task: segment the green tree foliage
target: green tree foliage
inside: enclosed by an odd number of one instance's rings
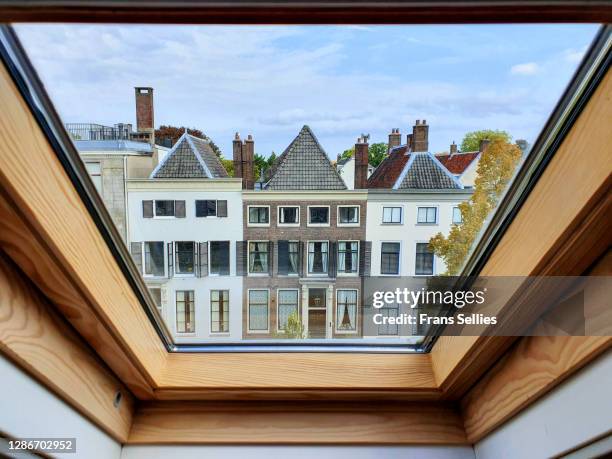
[[[485,129],[487,130],[480,130],[466,133],[460,146],[460,151],[466,152],[471,151],[478,151],[479,149],[481,140],[489,140],[492,142],[496,140],[500,140],[507,143],[511,143],[511,135],[505,131]]]
[[[218,157],[222,157],[222,152],[214,142],[199,129],[180,127],[166,125],[162,125],[157,129],[155,131],[155,135],[156,139],[170,139],[173,146],[178,139],[182,136],[186,128],[188,134],[201,138],[208,141],[212,149]]]
[[[469,251],[485,220],[489,214],[496,206],[502,194],[512,177],[521,157],[521,150],[516,146],[498,138],[493,141],[482,155],[477,168],[477,177],[475,181],[474,193],[468,201],[459,204],[463,222],[459,224],[453,224],[447,238],[441,232],[430,239],[430,247],[436,255],[444,259],[447,267],[446,275],[457,275],[465,262]]]
[[[224,157],[221,157],[220,160],[223,166],[227,172],[230,177],[234,177],[234,167],[233,160],[229,159],[225,159]]]
[[[368,157],[368,161],[371,166],[377,167],[384,159],[388,154],[388,144],[383,142],[379,143],[376,143],[369,145]],[[350,158],[354,155],[354,147],[350,147],[352,148],[346,150],[339,156],[338,160],[342,160]]]
[[[307,339],[307,334],[305,328],[297,313],[294,312],[289,315],[286,326],[285,331],[285,337],[291,339]]]

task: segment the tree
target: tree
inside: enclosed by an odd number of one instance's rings
[[[229,159],[225,159],[224,157],[221,157],[220,160],[223,166],[227,172],[230,177],[234,177],[234,167],[233,160]]]
[[[471,247],[485,220],[489,214],[496,206],[502,193],[506,188],[513,175],[521,157],[521,151],[518,146],[497,138],[491,142],[489,146],[482,155],[477,168],[477,177],[475,181],[474,193],[468,201],[462,203],[458,206],[462,216],[462,223],[452,225],[448,238],[440,233],[431,238],[429,246],[436,255],[444,259],[447,267],[446,275],[457,275],[461,269]]]
[[[157,129],[155,131],[155,135],[156,139],[170,139],[173,146],[178,139],[182,136],[186,128],[188,134],[201,138],[209,142],[212,149],[218,157],[222,157],[222,152],[214,142],[199,129],[172,126],[168,125],[162,125]]]
[[[382,143],[374,143],[369,146],[368,157],[368,161],[371,166],[376,167],[383,161],[388,154],[388,144],[380,142]],[[344,160],[350,158],[354,155],[354,147],[352,147],[344,151],[338,158],[338,160]]]
[[[307,339],[307,334],[305,328],[298,315],[295,311],[289,315],[287,320],[287,324],[285,328],[285,337],[291,339]]]
[[[460,151],[466,152],[469,151],[479,151],[481,140],[489,140],[492,142],[496,140],[500,140],[507,143],[511,142],[511,135],[505,131],[485,129],[486,130],[480,130],[467,133],[464,137],[460,146]]]

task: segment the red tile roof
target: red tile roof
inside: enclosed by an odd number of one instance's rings
[[[467,168],[478,156],[480,152],[462,152],[460,153],[455,153],[451,155],[445,154],[436,155],[436,158],[453,174],[462,174]]]
[[[376,169],[373,174],[369,177],[367,185],[368,188],[392,188],[397,180],[410,156],[406,154],[407,146],[395,147],[391,152]]]

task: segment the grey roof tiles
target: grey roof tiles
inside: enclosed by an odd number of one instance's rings
[[[395,184],[394,189],[461,189],[463,187],[437,159],[430,153],[410,153],[410,157],[403,170],[399,176]]]
[[[290,144],[284,152],[280,155],[271,171],[271,177],[264,188],[270,190],[346,190],[347,188],[313,133],[308,126],[304,126],[298,135]]]
[[[219,178],[228,177],[228,174],[207,141],[184,133],[172,149],[151,174],[151,178]]]

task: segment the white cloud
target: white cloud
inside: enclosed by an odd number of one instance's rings
[[[522,75],[527,76],[534,75],[540,72],[540,65],[534,62],[525,63],[517,64],[511,67],[510,73],[514,75]]]
[[[571,48],[564,50],[562,54],[565,61],[570,63],[575,64],[579,63],[582,59],[585,53],[586,53],[587,47],[580,48],[582,49],[577,49]]]

